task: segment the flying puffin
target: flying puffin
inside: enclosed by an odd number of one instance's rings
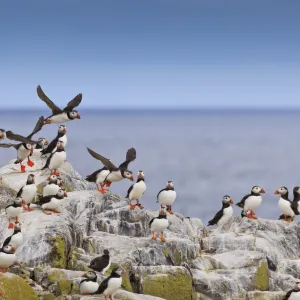
[[[160,238],[162,242],[166,242],[166,240],[164,236],[164,232],[167,228],[169,224],[166,214],[166,212],[164,208],[162,208],[159,213],[158,217],[153,218],[150,222],[149,225],[150,229],[152,233],[152,239],[155,240],[157,239],[156,233],[160,232],[162,234]]]
[[[168,181],[166,187],[158,192],[157,197],[157,204],[158,202],[161,206],[162,207],[166,206],[167,208],[167,212],[170,212],[168,213],[173,214],[171,207],[174,202],[176,199],[176,192],[174,189],[174,185],[172,181]]]
[[[44,167],[41,169],[44,170],[48,168],[51,172],[51,174],[54,174],[58,176],[61,174],[56,170],[59,168],[63,165],[66,159],[66,153],[64,149],[64,145],[62,141],[58,141],[57,144],[57,150],[49,156]]]
[[[37,94],[40,99],[52,110],[52,115],[46,118],[44,124],[61,123],[62,123],[76,119],[80,119],[80,115],[79,115],[78,111],[74,110],[74,108],[78,106],[81,103],[82,99],[82,95],[81,93],[75,96],[67,105],[63,110],[61,109],[52,102],[45,94],[39,84],[37,87]]]
[[[5,139],[6,133],[7,132],[3,129],[0,129],[0,140]]]
[[[231,204],[233,204],[234,203],[230,196],[226,195],[223,197],[222,204],[222,209],[218,211],[213,219],[208,222],[208,226],[212,225],[216,225],[218,226],[224,224],[231,218],[233,214],[233,210]]]
[[[19,218],[22,212],[22,204],[24,203],[22,199],[20,198],[16,198],[13,203],[7,206],[6,206],[5,210],[8,218],[9,223],[8,227],[9,229],[14,228],[14,224],[11,221],[11,219],[15,219],[15,223],[19,223]]]
[[[102,256],[94,258],[91,262],[89,266],[89,268],[93,269],[95,271],[99,272],[103,274],[105,274],[106,270],[108,270],[111,264],[109,253],[109,251],[105,249],[104,252],[104,254]]]
[[[89,271],[81,276],[85,278],[80,283],[80,294],[85,295],[89,295],[93,294],[98,291],[99,285],[97,281],[97,277],[96,273],[92,271]]]
[[[141,209],[145,208],[139,202],[139,201],[146,190],[145,177],[145,176],[142,170],[140,170],[137,175],[137,182],[130,186],[130,187],[127,192],[127,194],[126,198],[129,199],[130,209],[133,210],[134,210],[137,205],[140,209]],[[136,204],[134,205],[132,205],[132,201],[136,200]]]
[[[26,159],[26,157],[28,158],[27,165],[31,167],[35,165],[34,164],[30,159],[29,157],[32,153],[34,149],[32,144],[36,144],[39,142],[37,141],[32,141],[31,139],[33,135],[40,131],[43,126],[44,121],[44,117],[40,117],[32,133],[26,137],[26,138],[20,135],[16,134],[15,135],[12,131],[8,131],[7,130],[6,135],[8,139],[21,142],[20,144],[8,144],[4,143],[0,144],[0,147],[6,148],[13,147],[17,150],[17,160],[13,163],[17,164],[19,163],[21,168],[21,172],[25,172],[26,168],[23,164],[22,166],[22,161]]]
[[[42,193],[43,197],[45,197],[51,195],[56,195],[57,193],[61,188],[62,183],[56,175],[53,174],[48,177],[49,182],[48,184],[44,186]]]
[[[121,286],[122,284],[122,276],[124,272],[123,269],[119,268],[114,268],[111,273],[111,275],[102,282],[99,287],[95,294],[103,294],[105,297],[105,299],[110,298],[108,299],[113,299],[114,294],[116,293]]]
[[[91,182],[95,183],[97,188],[99,192],[103,194],[104,193],[108,190],[106,189],[104,189],[105,181],[106,178],[110,172],[106,167],[104,167],[100,169],[87,176],[85,180],[89,181],[87,182]]]
[[[262,200],[261,193],[265,193],[265,190],[258,186],[254,186],[251,190],[251,193],[243,197],[241,201],[235,205],[238,205],[236,206],[243,208],[243,215],[251,219],[257,219],[254,212],[257,207],[261,204]]]
[[[39,154],[40,155],[41,155],[41,151],[48,145],[48,141],[47,139],[42,137],[43,138],[39,138],[37,143],[34,148],[33,153],[30,154],[30,156]]]
[[[56,137],[51,142],[48,146],[48,147],[41,151],[41,154],[44,155],[52,153],[56,151],[57,142],[60,141],[61,141],[64,143],[64,147],[66,147],[67,143],[66,128],[66,126],[64,125],[60,125],[58,129],[58,132]]]
[[[19,223],[15,223],[14,231],[12,235],[6,238],[6,239],[4,242],[2,247],[4,247],[8,245],[12,246],[16,251],[21,245],[23,241],[23,235],[21,231],[21,224]]]
[[[287,187],[283,186],[275,190],[274,194],[280,195],[280,198],[278,202],[278,206],[281,211],[282,211],[283,215],[278,219],[284,219],[282,220],[287,221],[289,222],[294,220],[295,214],[299,215],[299,213],[297,209],[297,204],[295,201],[294,203],[289,200],[289,197],[288,199],[289,193]]]
[[[56,195],[51,195],[44,197],[40,197],[36,204],[40,205],[42,208],[44,213],[51,216],[52,212],[57,213],[61,213],[60,208],[63,203],[63,200],[66,196],[67,198],[67,194],[64,190],[60,189],[57,193]]]
[[[10,245],[5,245],[7,246],[3,246],[0,250],[0,272],[5,273],[7,272],[9,267],[16,261],[15,251],[17,250]]]
[[[22,206],[24,210],[32,211],[34,209],[30,208],[30,205],[35,198],[37,194],[37,187],[35,183],[35,175],[31,174],[29,174],[27,180],[26,185],[22,187],[19,191],[17,195],[17,198],[21,198],[23,200],[23,204]]]
[[[294,288],[294,289],[291,290],[287,292],[287,293],[283,299],[284,300],[300,300],[300,282],[296,282],[296,284]]]
[[[101,187],[100,193],[104,193],[105,192],[104,185],[108,186],[109,187],[110,186],[112,182],[116,182],[120,181],[125,178],[129,179],[133,182],[134,178],[131,171],[128,170],[128,166],[130,162],[133,162],[136,158],[136,152],[135,148],[131,148],[127,150],[126,156],[126,160],[121,164],[117,168],[111,161],[111,160],[104,157],[99,154],[88,148],[87,149],[91,156],[98,160],[100,160],[105,167],[110,171],[102,183],[99,182]]]

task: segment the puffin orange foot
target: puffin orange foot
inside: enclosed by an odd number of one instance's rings
[[[34,165],[34,164],[28,157],[27,165],[31,167],[35,166]]]
[[[102,194],[103,194],[109,190],[102,188],[97,190]]]
[[[162,237],[160,238],[162,242],[166,242],[166,238],[165,240],[164,236],[160,236]]]
[[[152,240],[157,240],[157,237],[156,236],[152,236]]]
[[[112,300],[113,300],[112,296],[110,296],[109,299]]]
[[[30,212],[30,211],[34,211],[34,209],[30,207],[29,206],[27,210]]]
[[[14,224],[10,222],[9,221],[8,228],[9,229],[13,229],[14,228]]]
[[[104,184],[108,187],[110,187],[111,186],[111,182],[107,182]]]
[[[25,204],[23,205],[22,206],[24,210],[28,210],[28,208]]]
[[[61,212],[56,210],[52,210],[52,212],[57,213],[61,213]]]
[[[172,210],[168,210],[166,211],[170,214],[174,214]]]
[[[60,173],[58,172],[56,170],[54,174],[57,176],[60,176]]]
[[[0,272],[2,273],[6,273],[8,270],[9,269],[4,269],[0,268]]]
[[[21,171],[23,174],[26,170],[26,167],[25,166],[21,164],[20,168],[21,166]]]
[[[44,125],[51,124],[51,121],[50,120],[46,120],[45,122],[44,120]]]
[[[48,211],[43,210],[43,212],[47,215],[51,215],[53,213]]]
[[[0,296],[4,295],[4,292],[0,292]]]
[[[140,204],[137,204],[137,206],[141,209],[142,209],[144,208],[145,207]]]
[[[134,205],[130,204],[130,210],[134,210],[136,205]]]

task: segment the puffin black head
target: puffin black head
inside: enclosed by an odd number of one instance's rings
[[[63,184],[63,182],[61,177],[59,176],[57,176],[57,184],[60,188]]]
[[[64,125],[60,125],[58,128],[58,133],[62,135],[66,133],[66,126]]]
[[[140,169],[137,175],[137,180],[144,180],[145,176],[144,172],[141,170]]]
[[[96,282],[97,280],[97,276],[95,272],[93,271],[88,271],[88,272],[82,275],[82,277],[84,277],[91,281],[92,281]]]
[[[168,181],[166,186],[168,190],[169,189],[173,189],[174,191],[174,185],[172,181]]]
[[[123,177],[132,180],[130,181],[134,181],[134,178],[132,174],[132,171],[126,170],[122,171],[121,169],[121,173]]]
[[[17,222],[16,221],[14,228],[14,233],[16,233],[21,232],[21,223]]]
[[[57,180],[58,180],[57,176],[54,174],[50,175],[47,179],[47,182],[48,180],[50,184],[51,183],[57,184]]]
[[[117,267],[113,269],[110,276],[113,277],[121,277],[124,272],[124,270],[122,268],[118,267]]]
[[[48,145],[48,140],[45,138],[42,137],[38,139],[38,145],[42,146],[40,147]]]
[[[62,189],[58,190],[58,191],[56,195],[56,198],[59,199],[64,199],[62,198],[67,197],[67,193]]]
[[[6,135],[6,131],[4,129],[0,129],[0,140],[5,138]]]
[[[104,255],[109,255],[109,251],[106,249],[103,251]]]
[[[293,191],[294,195],[295,193],[300,194],[300,187],[299,186],[295,186],[297,187],[294,187]]]
[[[67,114],[69,118],[70,119],[72,120],[78,118],[76,119],[81,119],[81,118],[77,110],[73,110],[73,111],[67,113]]]
[[[251,194],[256,195],[263,193],[265,193],[265,190],[259,186],[253,186],[251,190]]]
[[[298,291],[300,291],[300,282],[295,282],[295,286],[294,289]]]
[[[29,174],[27,180],[26,184],[28,185],[29,184],[34,184],[35,182],[35,175],[33,174]]]
[[[166,218],[167,214],[166,208],[164,207],[163,206],[159,212],[159,214],[158,218]]]
[[[23,143],[23,145],[25,148],[26,149],[32,153],[34,149],[33,145],[32,145],[28,143]]]
[[[58,141],[57,144],[57,150],[64,150],[64,142],[62,141]]]
[[[19,197],[14,200],[14,204],[18,207],[22,205],[24,202],[21,197]]]
[[[15,248],[10,245],[8,245],[4,246],[2,249],[1,247],[1,252],[3,252],[7,254],[14,254],[16,250]]]
[[[274,195],[275,194],[283,195],[288,194],[288,190],[287,187],[283,186],[274,191]]]
[[[224,198],[223,199],[222,202],[226,204],[233,204],[234,203],[230,196],[226,195],[222,197]]]

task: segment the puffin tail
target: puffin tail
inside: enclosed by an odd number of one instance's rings
[[[22,162],[22,161],[18,159],[16,160],[15,160],[14,164],[18,164]]]
[[[94,182],[93,178],[92,180],[92,175],[87,175],[85,179],[86,181],[90,182]]]
[[[242,204],[240,202],[235,205],[238,206],[238,207],[243,208]]]

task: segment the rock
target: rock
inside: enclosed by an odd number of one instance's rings
[[[284,292],[265,292],[253,291],[255,292],[251,292],[247,293],[247,300],[282,300],[284,297],[286,293]]]
[[[10,201],[16,196],[17,192],[8,186],[2,183],[2,177],[0,177],[0,196],[1,194],[0,201],[0,211],[5,208]]]
[[[38,296],[37,295],[34,291],[33,289],[25,280],[18,276],[10,273],[0,273],[0,292],[4,292],[4,295],[1,296],[1,300],[38,300]]]

